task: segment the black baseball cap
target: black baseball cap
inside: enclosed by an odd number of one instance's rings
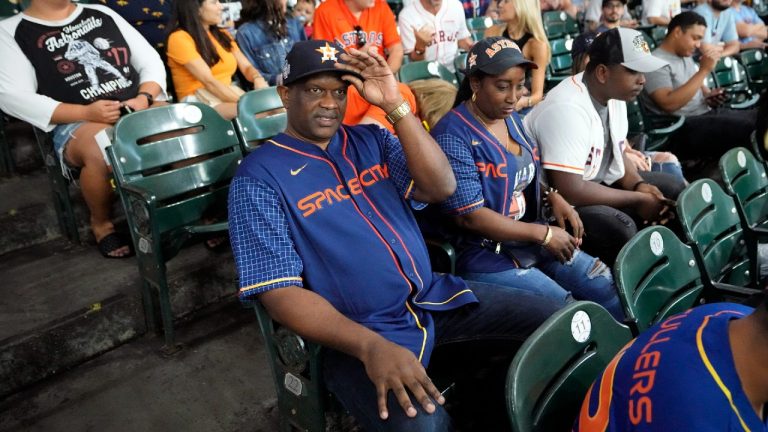
[[[618,1],[622,3],[624,5],[625,5],[629,2],[626,0],[602,0],[601,6],[604,7],[610,2],[613,1]]]
[[[501,37],[490,37],[479,41],[472,47],[467,58],[466,70],[466,74],[470,75],[479,70],[491,75],[500,75],[510,68],[516,66],[520,66],[532,69],[537,69],[538,67],[535,63],[525,58],[517,44],[509,39]]]
[[[319,40],[309,40],[295,43],[292,48],[286,56],[285,62],[282,73],[282,81],[283,85],[288,85],[302,78],[325,72],[335,72],[341,74],[355,74],[335,68],[334,63],[344,63],[339,55],[345,52],[344,47],[337,42],[333,41]]]
[[[571,49],[571,55],[573,59],[588,52],[589,48],[596,38],[600,33],[596,32],[585,32],[574,38]]]
[[[595,38],[588,51],[590,63],[601,64],[608,66],[620,64],[629,69],[637,72],[648,73],[667,65],[667,62],[652,55],[648,44],[642,34],[636,30],[625,28],[614,28],[600,34]]]

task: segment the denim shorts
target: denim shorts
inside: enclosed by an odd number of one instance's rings
[[[68,167],[65,161],[64,154],[65,147],[67,143],[73,136],[75,131],[85,123],[83,122],[75,122],[71,123],[57,125],[52,131],[52,139],[55,151],[61,166],[63,176],[68,179],[72,179],[69,165]]]

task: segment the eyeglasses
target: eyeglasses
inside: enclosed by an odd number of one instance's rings
[[[354,29],[357,41],[357,47],[358,49],[363,47],[366,43],[366,33],[362,28],[362,27],[358,25],[353,28]]]

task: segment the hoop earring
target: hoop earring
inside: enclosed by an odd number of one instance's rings
[[[476,93],[473,93],[471,97],[471,102],[475,103],[476,101]]]

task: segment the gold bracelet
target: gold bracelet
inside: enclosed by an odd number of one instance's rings
[[[552,238],[553,234],[553,232],[551,226],[547,225],[547,232],[543,241],[541,244],[543,246],[547,246],[550,242]]]
[[[406,101],[403,101],[399,106],[385,116],[386,120],[391,124],[394,125],[409,113],[411,112],[410,104]]]

